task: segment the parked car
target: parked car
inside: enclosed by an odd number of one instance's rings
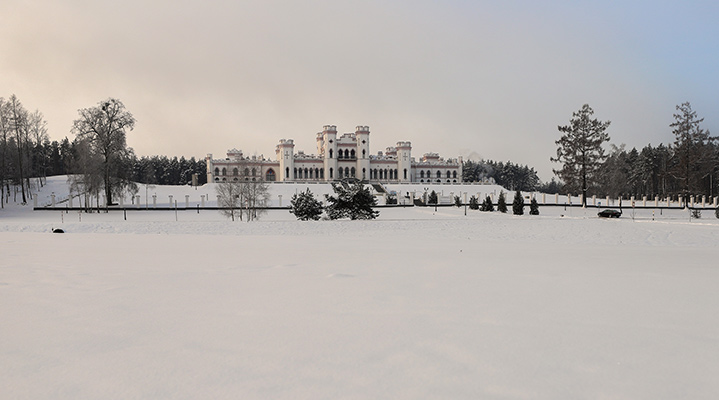
[[[606,209],[604,210],[599,212],[598,215],[599,217],[608,218],[619,218],[622,214],[622,212],[617,210],[611,209]]]

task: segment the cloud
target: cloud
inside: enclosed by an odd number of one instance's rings
[[[602,2],[450,2],[218,1],[89,2],[81,1],[3,2],[0,15],[14,17],[0,23],[0,88],[17,94],[26,107],[45,113],[53,139],[66,136],[78,110],[111,96],[120,98],[139,121],[127,140],[140,155],[161,154],[200,157],[234,147],[271,157],[278,138],[294,138],[301,150],[314,152],[314,134],[325,124],[336,124],[341,131],[352,131],[356,125],[370,125],[374,152],[401,140],[412,140],[416,155],[436,150],[446,157],[476,153],[486,158],[516,162],[536,167],[543,179],[549,180],[557,125],[564,124],[583,103],[590,103],[600,119],[613,120],[610,133],[614,142],[637,146],[671,140],[668,127],[674,105],[689,99],[701,115],[708,115],[719,105],[703,82],[717,83],[701,65],[716,66],[716,59],[703,53],[701,42],[717,47],[704,37],[668,35],[662,25],[671,19],[657,6],[609,5]],[[696,39],[684,62],[668,62],[671,54],[657,36],[672,46]],[[706,27],[692,31],[705,36],[716,33],[717,28]],[[689,25],[689,12],[678,13],[678,22]],[[714,7],[700,18],[717,16]],[[706,120],[711,129],[718,122]]]

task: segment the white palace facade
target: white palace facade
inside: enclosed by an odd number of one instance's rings
[[[385,152],[380,151],[375,155],[370,154],[370,134],[368,126],[357,126],[355,132],[338,135],[335,125],[327,125],[316,135],[317,155],[306,154],[302,151],[295,152],[295,145],[292,139],[281,139],[275,148],[276,159],[272,160],[257,156],[245,157],[241,150],[234,149],[227,152],[227,158],[214,160],[211,153],[206,156],[207,182],[220,182],[246,180],[257,180],[286,182],[297,181],[305,182],[310,181],[325,182],[348,178],[354,178],[371,182],[424,182],[453,183],[462,182],[462,158],[444,160],[436,153],[426,153],[418,161],[413,158],[411,153],[412,147],[409,141],[398,142],[395,147],[387,147]]]

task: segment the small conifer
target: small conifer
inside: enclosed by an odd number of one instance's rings
[[[480,208],[478,200],[476,196],[471,196],[469,202],[469,208],[473,210],[477,210]]]
[[[539,215],[539,206],[537,201],[536,198],[532,198],[531,202],[530,203],[530,210],[529,214],[532,215]]]
[[[500,191],[499,198],[498,196],[498,201],[497,210],[505,214],[508,210],[506,202],[505,195],[503,191]]]
[[[524,213],[524,199],[520,191],[518,190],[517,190],[514,196],[513,203],[513,214],[516,215],[523,215]]]
[[[493,212],[494,210],[494,206],[491,198],[489,195],[485,197],[485,199],[482,204],[481,211],[489,212]]]

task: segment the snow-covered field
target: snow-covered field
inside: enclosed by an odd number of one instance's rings
[[[597,219],[595,209],[543,207],[540,216],[515,216],[451,208],[382,209],[379,220],[298,222],[285,210],[270,211],[256,222],[231,222],[214,211],[132,211],[87,214],[38,211],[12,204],[0,212],[0,399],[472,399],[719,399],[719,221],[707,210],[701,219],[690,220],[686,211],[640,211],[617,220]],[[64,181],[54,180],[38,197],[48,200],[50,190],[61,198]],[[158,187],[158,197],[179,189]],[[49,234],[52,227],[66,229],[66,234]]]

